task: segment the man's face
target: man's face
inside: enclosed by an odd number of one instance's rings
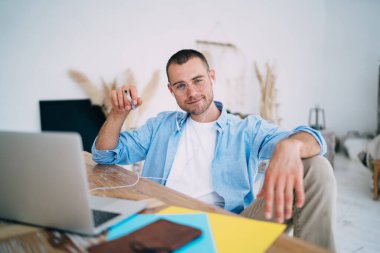
[[[208,71],[206,65],[199,58],[195,57],[190,59],[185,63],[180,65],[178,64],[170,64],[168,71],[169,81],[168,88],[174,95],[178,105],[183,110],[193,115],[201,115],[208,109],[213,100],[213,93],[212,82],[216,78],[213,70]]]

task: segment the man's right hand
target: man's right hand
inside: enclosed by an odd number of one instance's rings
[[[111,112],[112,114],[122,116],[125,120],[125,118],[129,113],[132,109],[132,105],[130,101],[129,101],[125,92],[126,91],[130,94],[132,101],[133,104],[136,108],[142,104],[142,101],[140,97],[138,97],[137,90],[135,86],[131,85],[129,86],[124,86],[118,89],[114,90],[112,90],[111,95],[112,110]]]
[[[101,129],[98,135],[96,142],[96,148],[99,150],[107,150],[114,149],[118,143],[119,135],[122,127],[127,116],[132,109],[132,105],[130,101],[129,101],[125,92],[126,90],[130,94],[132,101],[136,108],[142,104],[142,100],[137,96],[137,90],[135,86],[131,85],[132,86],[124,86],[116,90],[112,90],[111,97],[112,109]]]

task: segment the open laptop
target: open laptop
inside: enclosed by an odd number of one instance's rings
[[[147,203],[140,201],[132,201],[113,198],[90,196],[86,171],[80,135],[75,133],[33,133],[0,131],[0,219],[6,219],[88,235],[96,235],[127,217],[137,213],[145,207]]]

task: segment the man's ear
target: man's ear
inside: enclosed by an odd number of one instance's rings
[[[168,89],[173,96],[174,96],[173,89],[171,85],[170,84],[169,82],[167,85]]]
[[[209,74],[211,82],[214,83],[215,79],[215,70],[214,69],[210,69]]]

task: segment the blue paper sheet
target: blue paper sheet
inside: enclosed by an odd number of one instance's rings
[[[194,227],[199,229],[202,231],[202,235],[198,238],[187,244],[175,251],[175,253],[197,252],[204,253],[215,252],[215,249],[210,229],[207,215],[203,213],[196,214],[167,215],[153,215],[147,214],[137,215],[127,219],[123,221],[115,226],[111,228],[107,235],[107,240],[112,240],[120,237],[130,233],[161,218],[166,219],[173,222]]]

